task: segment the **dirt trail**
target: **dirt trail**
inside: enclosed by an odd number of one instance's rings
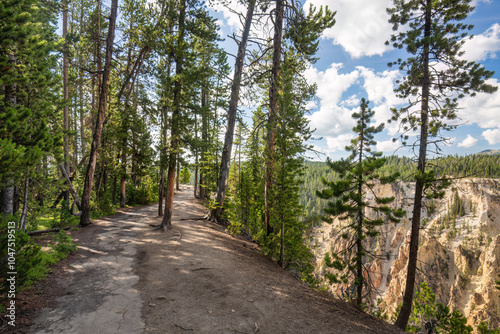
[[[257,245],[227,235],[221,227],[200,219],[206,210],[192,197],[192,188],[184,186],[176,195],[174,203],[173,230],[163,233],[151,230],[150,223],[160,223],[156,205],[132,209],[97,221],[91,228],[78,231],[79,255],[66,269],[66,274],[52,279],[60,288],[60,296],[53,307],[44,309],[36,318],[30,329],[34,333],[198,333],[206,334],[247,333],[402,333],[394,327],[356,310],[353,306],[310,290],[270,260],[258,254]]]

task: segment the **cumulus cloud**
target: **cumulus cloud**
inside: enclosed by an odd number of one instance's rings
[[[458,147],[470,148],[470,147],[474,146],[478,143],[478,139],[472,137],[469,133],[466,138],[461,142],[458,145]]]
[[[464,58],[471,61],[480,61],[485,60],[489,58],[496,58],[497,54],[500,50],[500,24],[495,23],[488,29],[482,34],[474,36],[472,39],[468,39],[465,43],[463,47],[464,51],[465,51]]]
[[[402,147],[401,143],[398,141],[386,140],[388,141],[384,141],[378,142],[376,146],[377,150],[377,151],[386,152],[393,152]]]
[[[352,72],[343,74],[339,72],[343,65],[334,63],[326,71],[320,71],[312,67],[306,70],[304,74],[309,83],[317,83],[318,87],[317,93],[320,103],[319,110],[308,116],[311,128],[316,130],[315,135],[324,137],[340,135],[350,131],[355,124],[351,117],[353,110],[347,107],[341,106],[341,101],[342,95],[359,79],[359,71],[356,70]]]
[[[239,30],[242,26],[239,15],[236,13],[243,13],[243,16],[246,12],[246,6],[239,1],[235,0],[228,0],[228,5],[224,6],[221,2],[207,2],[208,6],[215,11],[222,13],[224,17],[224,21],[221,20],[222,26],[227,26],[230,30],[235,32]]]
[[[363,81],[363,87],[367,94],[367,99],[374,103],[375,107],[372,109],[376,112],[373,119],[377,124],[385,123],[385,126],[391,136],[398,132],[398,125],[395,123],[388,124],[387,121],[392,115],[391,108],[402,103],[401,99],[397,97],[394,92],[395,84],[395,80],[400,79],[402,74],[395,70],[390,71],[376,72],[370,69],[360,66],[356,68],[360,71]]]
[[[492,94],[480,93],[473,97],[468,96],[462,99],[460,103],[461,109],[458,114],[462,121],[469,123],[476,124],[482,128],[500,128],[500,113],[498,112],[500,109],[500,90]],[[498,79],[490,79],[486,82],[495,86],[499,86]]]
[[[333,44],[342,46],[353,58],[359,58],[365,56],[381,55],[391,47],[385,45],[385,41],[389,40],[392,32],[392,26],[388,22],[389,16],[386,11],[387,8],[392,6],[392,0],[380,0],[376,1],[370,0],[307,0],[304,6],[306,10],[311,3],[317,7],[321,6],[327,6],[332,10],[337,11],[335,26],[324,31],[322,38],[331,39]]]
[[[485,140],[487,140],[490,145],[495,145],[500,143],[500,129],[496,128],[497,129],[489,129],[482,132],[482,135]]]
[[[326,138],[327,140],[327,152],[329,153],[333,153],[339,151],[344,151],[346,146],[350,145],[351,141],[354,137],[354,135],[349,133],[350,134],[345,134],[334,137],[330,137]]]

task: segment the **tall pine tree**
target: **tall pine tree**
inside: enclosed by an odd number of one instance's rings
[[[375,152],[371,149],[376,143],[373,138],[375,134],[383,130],[384,123],[376,127],[369,124],[375,112],[368,107],[368,101],[363,98],[361,104],[359,113],[355,112],[352,117],[358,122],[352,131],[357,135],[345,149],[351,153],[348,158],[333,163],[329,158],[327,162],[332,170],[339,174],[339,180],[332,181],[322,180],[326,188],[316,193],[322,199],[332,200],[323,211],[328,215],[325,220],[331,222],[333,217],[337,217],[341,221],[347,221],[347,224],[343,226],[341,235],[346,241],[345,247],[337,253],[332,254],[333,260],[330,256],[326,256],[326,264],[342,272],[341,280],[334,274],[329,276],[334,283],[346,283],[354,286],[356,304],[362,308],[364,292],[370,280],[369,273],[364,267],[365,257],[371,255],[367,243],[368,238],[376,237],[380,232],[376,229],[386,221],[398,222],[404,213],[401,209],[393,209],[388,206],[394,199],[394,197],[387,197],[383,198],[375,195],[373,187],[376,180],[383,184],[394,182],[398,175],[394,174],[387,177],[380,177],[378,170],[386,163],[386,159],[381,157],[382,152]],[[367,193],[372,193],[376,199],[375,203],[367,199]],[[378,215],[376,219],[373,214],[368,215],[369,211]]]
[[[465,60],[461,48],[467,35],[472,26],[462,22],[473,9],[470,0],[394,0],[394,7],[388,10],[393,29],[400,32],[392,36],[390,43],[396,48],[405,49],[411,55],[406,59],[401,59],[388,65],[397,65],[406,75],[395,91],[399,97],[410,101],[409,105],[399,109],[394,109],[392,121],[401,121],[404,144],[409,139],[408,132],[414,131],[419,133],[419,137],[411,146],[418,148],[418,164],[415,178],[416,184],[413,209],[411,235],[406,284],[402,307],[395,325],[405,330],[411,310],[416,272],[422,202],[426,190],[430,188],[435,180],[434,174],[426,171],[428,142],[439,142],[442,138],[439,131],[454,128],[448,122],[456,118],[459,99],[467,95],[474,96],[476,92],[494,92],[496,88],[484,82],[494,74],[484,69],[480,64]]]

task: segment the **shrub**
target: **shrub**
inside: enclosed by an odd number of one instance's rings
[[[22,230],[15,230],[15,238],[9,240],[8,227],[8,221],[14,221],[12,216],[0,217],[0,296],[3,296],[10,288],[9,282],[7,280],[8,272],[14,271],[9,266],[9,258],[12,254],[12,250],[15,251],[15,263],[16,281],[15,288],[16,292],[20,291],[29,281],[29,275],[31,268],[35,267],[41,263],[41,247],[30,240],[32,239]]]

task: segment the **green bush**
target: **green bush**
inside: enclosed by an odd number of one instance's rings
[[[150,177],[145,177],[136,189],[131,182],[127,183],[126,188],[126,203],[129,205],[144,205],[156,202],[158,199],[158,185],[154,183]]]
[[[15,230],[15,233],[9,234],[9,222],[15,222],[12,216],[0,217],[0,292],[0,296],[4,296],[10,289],[10,283],[6,280],[12,275],[6,274],[9,272],[16,272],[15,279],[15,293],[19,292],[30,280],[30,270],[40,264],[41,260],[41,247],[33,242],[27,234],[21,230]],[[9,259],[11,256],[16,260],[13,268],[9,268]],[[9,235],[15,235],[14,238],[9,239]]]
[[[70,235],[63,230],[61,230],[58,234],[54,235],[53,240],[55,243],[53,246],[54,251],[61,254],[66,256],[73,253],[77,251],[77,246],[73,241]]]

